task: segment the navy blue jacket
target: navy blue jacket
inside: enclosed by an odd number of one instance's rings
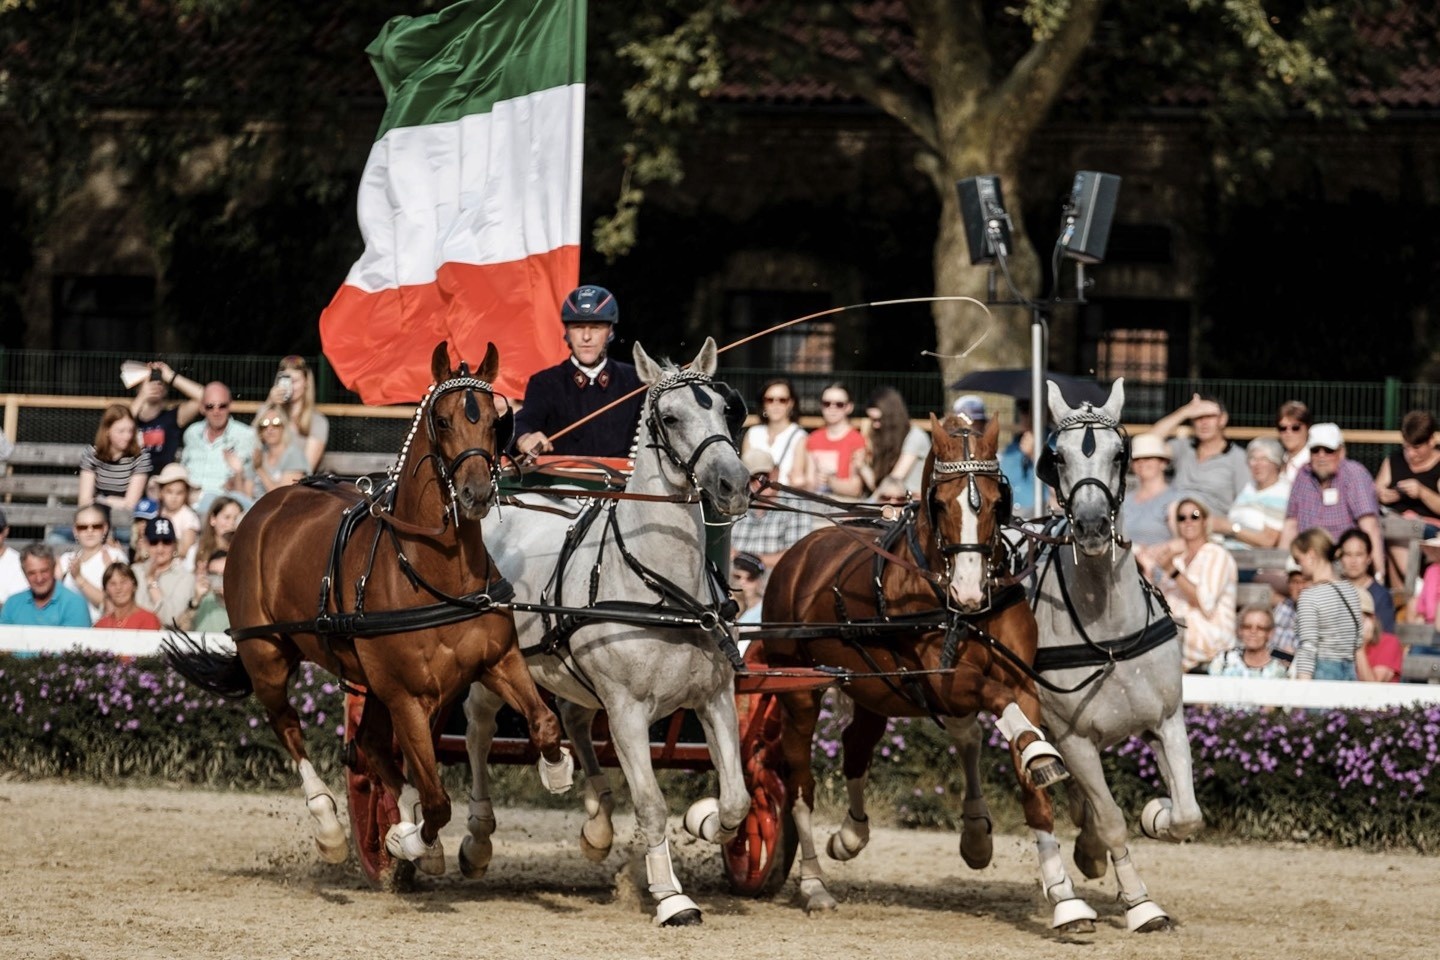
[[[560,364],[540,371],[531,377],[526,389],[523,408],[516,414],[515,439],[537,430],[549,437],[590,413],[643,385],[632,365],[609,359],[593,383],[568,358]],[[553,453],[574,456],[627,457],[635,440],[644,394],[638,393],[630,400],[554,441]]]

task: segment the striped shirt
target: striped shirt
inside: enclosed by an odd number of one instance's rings
[[[1356,649],[1362,644],[1360,625],[1362,617],[1360,597],[1355,587],[1347,581],[1327,581],[1307,587],[1301,594],[1296,606],[1295,622],[1297,642],[1294,661],[1294,675],[1303,678],[1313,677],[1317,660],[1338,661],[1353,661]]]
[[[122,457],[113,463],[99,459],[94,445],[89,445],[82,453],[79,466],[81,471],[89,470],[95,474],[95,496],[112,496],[123,499],[126,495],[131,478],[136,474],[148,477],[153,471],[149,450],[142,449],[139,455],[134,457]]]

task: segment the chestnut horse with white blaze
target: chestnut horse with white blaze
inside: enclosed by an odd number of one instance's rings
[[[980,793],[978,710],[990,711],[1009,743],[1021,785],[1026,822],[1035,825],[1052,821],[1051,801],[1043,789],[1068,776],[1057,752],[1040,731],[1040,704],[1028,669],[1037,647],[1036,621],[1018,584],[996,587],[1006,550],[999,523],[1009,515],[1010,492],[996,461],[998,422],[980,435],[958,418],[946,418],[945,429],[931,416],[932,452],[927,461],[919,504],[877,533],[833,526],[813,532],[787,551],[774,569],[764,597],[764,655],[769,668],[818,667],[844,671],[839,687],[854,700],[854,718],[843,733],[843,765],[850,805],[842,827],[829,839],[828,854],[846,861],[864,849],[870,833],[862,796],[872,755],[890,717],[934,717],[959,743],[967,780],[960,854],[976,870],[991,858],[990,820]],[[788,722],[781,736],[801,853],[800,892],[806,912],[836,908],[818,861],[811,825],[815,787],[810,754],[822,693],[814,690],[780,694]]]
[[[234,536],[226,571],[226,597],[236,651],[229,654],[166,642],[167,659],[179,673],[207,690],[238,700],[253,692],[263,705],[276,735],[297,766],[321,857],[330,862],[344,861],[348,847],[333,795],[307,758],[299,718],[288,697],[288,677],[305,659],[368,691],[357,743],[398,803],[401,819],[386,839],[388,851],[430,873],[444,872],[439,832],[450,818],[451,804],[438,776],[431,725],[440,710],[478,681],[524,716],[541,756],[541,778],[556,792],[569,788],[573,763],[560,742],[560,723],[543,702],[520,654],[513,616],[502,604],[512,592],[483,544],[481,522],[496,501],[501,409],[491,386],[500,365],[493,343],[477,371],[451,369],[444,341],[432,353],[433,385],[421,401],[399,458],[384,480],[349,483],[319,477],[267,493],[247,512]],[[406,761],[403,773],[393,754],[397,743]]]

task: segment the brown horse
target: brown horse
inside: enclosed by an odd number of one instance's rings
[[[1021,785],[1027,824],[1049,822],[1052,803],[1043,789],[1068,776],[1058,754],[1040,732],[1041,711],[1035,687],[1024,667],[1033,661],[1037,643],[1036,621],[1019,587],[996,590],[994,581],[1004,550],[998,518],[1009,514],[1009,490],[995,458],[998,423],[981,435],[953,417],[942,428],[931,416],[933,450],[926,464],[920,501],[880,532],[834,527],[817,530],[788,550],[774,569],[764,597],[764,654],[769,667],[827,667],[847,672],[839,687],[854,700],[854,718],[842,735],[843,764],[850,804],[844,823],[827,845],[831,858],[845,860],[857,855],[869,840],[862,792],[873,752],[890,717],[934,717],[961,743],[968,786],[960,854],[976,870],[991,860],[990,824],[979,792],[977,711],[990,711],[1009,743]],[[788,721],[782,734],[790,801],[802,855],[800,889],[806,912],[837,907],[820,869],[811,828],[815,783],[811,767],[812,741],[821,702],[820,690],[781,693]]]
[[[483,544],[480,522],[496,500],[500,412],[491,386],[500,362],[492,343],[477,373],[451,369],[444,341],[432,356],[433,385],[421,402],[396,463],[383,481],[307,482],[270,492],[250,509],[234,535],[226,572],[226,595],[236,652],[228,655],[168,643],[167,658],[176,670],[204,689],[238,699],[254,691],[281,743],[297,764],[322,857],[334,863],[346,858],[347,841],[336,814],[336,801],[307,758],[299,718],[288,697],[287,680],[302,658],[368,690],[357,742],[389,791],[398,798],[402,821],[386,839],[389,852],[435,874],[445,868],[438,832],[450,818],[451,804],[438,776],[431,726],[442,706],[461,695],[478,679],[525,717],[542,758],[541,775],[552,789],[569,789],[571,763],[556,718],[543,702],[520,654],[512,612],[491,605],[508,599],[510,589]],[[410,786],[393,754],[396,743],[405,757]],[[415,826],[416,792],[424,827]]]

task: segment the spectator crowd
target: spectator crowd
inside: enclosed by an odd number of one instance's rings
[[[116,403],[102,411],[93,442],[85,447],[76,466],[79,482],[73,526],[17,550],[8,545],[9,521],[0,508],[0,624],[151,629],[174,624],[186,630],[226,630],[223,577],[228,546],[245,510],[261,495],[316,471],[330,435],[326,417],[315,408],[315,386],[304,358],[289,355],[280,362],[274,384],[251,424],[233,417],[231,389],[219,381],[202,384],[179,374],[160,360],[144,366],[130,404]],[[112,525],[112,510],[133,518],[130,524]]]

